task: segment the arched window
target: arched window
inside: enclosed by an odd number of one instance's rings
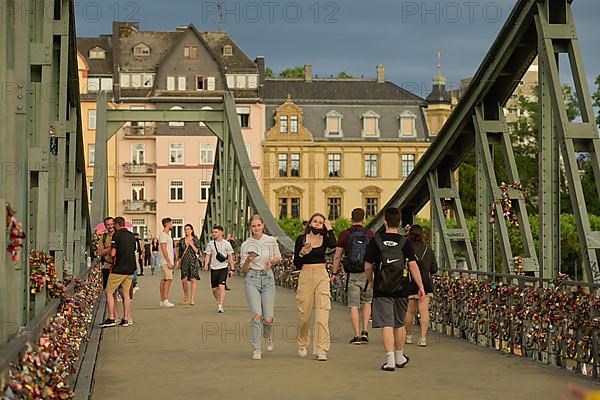
[[[202,110],[212,110],[213,108],[209,106],[205,106],[200,109]],[[199,122],[199,126],[202,127],[206,127],[206,124],[203,122]]]
[[[151,52],[151,50],[149,46],[143,43],[139,43],[133,48],[133,52],[134,56],[150,56]]]
[[[98,46],[97,46],[89,50],[89,59],[105,59],[106,57],[106,51],[102,48]]]
[[[169,122],[169,126],[172,127],[183,127],[185,126],[185,122],[175,122],[171,121],[173,122]],[[174,106],[169,109],[171,110],[182,110],[184,109],[180,106]]]

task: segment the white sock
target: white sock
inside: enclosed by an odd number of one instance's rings
[[[400,364],[406,362],[406,358],[403,353],[403,350],[398,350],[396,351],[395,352],[395,358],[397,363]]]
[[[393,352],[387,352],[387,366],[396,368],[395,367],[395,353]]]

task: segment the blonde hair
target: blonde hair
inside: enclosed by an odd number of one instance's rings
[[[249,226],[251,227],[253,221],[258,220],[262,223],[263,227],[263,234],[265,230],[265,224],[264,220],[260,215],[256,214],[255,214],[253,215],[252,215],[249,221]]]

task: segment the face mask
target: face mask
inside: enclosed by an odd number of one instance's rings
[[[323,234],[323,229],[315,228],[316,227],[311,227],[311,232],[315,235]]]

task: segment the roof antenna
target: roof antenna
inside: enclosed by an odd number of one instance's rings
[[[222,4],[222,0],[217,0],[218,18],[218,23],[217,21],[218,27],[218,31],[221,32],[222,32],[223,16]]]

